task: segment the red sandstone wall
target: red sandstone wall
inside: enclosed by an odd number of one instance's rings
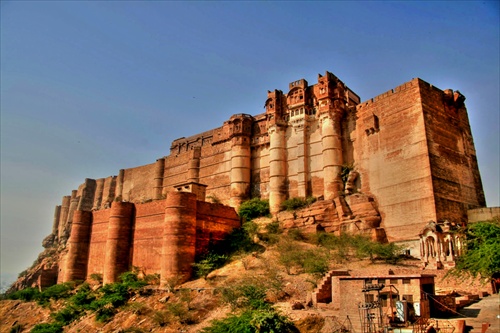
[[[225,142],[212,145],[203,146],[201,151],[200,168],[200,183],[208,185],[206,192],[206,196],[216,196],[223,204],[229,204],[230,191],[231,152],[231,142]]]
[[[146,274],[161,273],[161,261],[163,234],[165,223],[165,200],[156,200],[151,202],[140,204],[135,204],[135,218],[132,222],[130,254],[129,262],[131,266],[138,267]],[[222,239],[235,228],[241,227],[239,217],[233,208],[219,204],[197,201],[196,206],[196,254],[203,253],[210,242],[215,242]],[[87,279],[92,273],[104,274],[106,247],[111,209],[105,209],[97,211],[93,211],[88,260]]]
[[[154,198],[154,192],[155,163],[150,164],[124,170],[124,174],[122,196],[122,200],[133,202],[142,202],[146,200]]]
[[[136,215],[134,229],[133,239],[132,266],[139,267],[143,270],[145,274],[149,274],[160,273],[161,265],[162,236],[164,224],[165,204],[165,200],[159,200],[143,204],[136,204]]]
[[[437,219],[446,219],[452,222],[467,222],[467,209],[482,207],[486,205],[477,163],[476,155],[466,109],[463,105],[457,109],[453,104],[453,100],[445,101],[443,91],[423,81],[419,81],[420,92],[422,97],[426,131],[432,171],[433,188],[435,196]]]
[[[357,112],[356,131],[351,133],[351,139],[353,143],[355,167],[360,173],[361,190],[375,196],[382,219],[381,227],[385,228],[389,241],[414,240],[418,239],[418,234],[429,220],[436,220],[437,216],[434,206],[434,199],[432,181],[424,119],[421,106],[421,99],[419,91],[419,79],[415,79],[371,100],[358,105]]]
[[[233,208],[219,204],[212,204],[205,202],[197,201],[196,226],[196,254],[198,255],[205,252],[210,242],[216,242],[221,240],[235,228],[240,228],[240,219],[236,212]]]
[[[103,274],[104,272],[104,263],[106,247],[106,243],[108,231],[108,224],[109,220],[110,209],[95,211],[92,212],[93,217],[90,240],[87,274],[88,279],[92,273]]]

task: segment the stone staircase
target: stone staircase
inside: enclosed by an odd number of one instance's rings
[[[325,303],[323,304],[331,303],[332,299],[332,276],[344,276],[349,275],[349,272],[347,271],[332,270],[325,274],[312,294],[312,299],[314,307],[318,306],[318,303]]]

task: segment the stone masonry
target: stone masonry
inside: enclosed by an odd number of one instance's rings
[[[160,273],[163,280],[174,273],[188,277],[195,254],[240,225],[236,210],[243,201],[255,197],[269,200],[272,214],[278,216],[282,202],[289,198],[314,196],[319,199],[309,212],[301,215],[284,217],[285,227],[318,231],[371,233],[376,239],[394,241],[405,245],[412,255],[419,257],[420,242],[419,233],[430,221],[447,221],[455,225],[468,223],[467,210],[486,206],[474,146],[463,95],[457,91],[439,89],[417,78],[364,102],[333,73],[325,72],[313,86],[303,79],[289,83],[287,94],[277,90],[266,92],[265,112],[256,115],[234,114],[219,127],[199,134],[174,140],[167,155],[149,164],[119,171],[117,176],[98,179],[88,179],[68,196],[63,197],[61,205],[56,207],[52,233],[46,240],[45,244],[67,244],[68,254],[59,266],[58,281],[83,279],[94,273],[103,274],[105,282],[115,281],[118,274],[135,266],[149,273]],[[185,184],[189,184],[192,193],[178,192]]]

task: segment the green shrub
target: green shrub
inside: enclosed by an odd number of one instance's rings
[[[223,266],[227,261],[229,257],[226,255],[211,252],[204,256],[204,258],[192,264],[196,276],[206,278],[210,272],[214,270]]]
[[[67,282],[62,284],[56,284],[47,288],[40,293],[37,300],[38,304],[43,305],[48,303],[50,299],[56,299],[54,300],[68,298],[71,294],[71,293],[74,288],[74,283]]]
[[[253,199],[243,202],[240,206],[238,213],[241,218],[245,221],[249,221],[255,218],[266,216],[270,215],[269,204],[269,200],[262,200],[258,198],[253,198]]]
[[[21,290],[16,291],[5,296],[9,299],[16,300],[28,301],[32,301],[35,300],[39,298],[40,293],[38,289],[29,287]]]
[[[119,280],[123,283],[122,284],[128,288],[135,289],[137,289],[143,287],[148,284],[147,283],[147,282],[138,278],[138,274],[135,272],[129,272],[131,271],[123,273],[119,276]]]
[[[304,198],[292,198],[288,199],[281,203],[280,208],[280,210],[285,211],[283,210],[290,211],[294,211],[308,206],[316,201],[316,198],[312,197],[311,197]]]
[[[266,300],[266,295],[271,286],[269,282],[261,277],[247,277],[238,282],[233,283],[229,286],[218,289],[221,295],[222,301],[223,302],[230,305],[234,309],[240,308],[241,309],[265,309],[270,308],[270,304]]]
[[[72,305],[67,305],[66,307],[55,313],[52,313],[51,316],[56,322],[61,324],[62,326],[67,325],[72,322],[79,318],[83,314],[84,310],[80,307],[79,307]]]
[[[306,274],[307,273],[312,274],[317,276],[321,276],[328,272],[329,268],[329,261],[327,255],[323,251],[313,250],[304,251],[303,255],[299,264],[300,264]]]
[[[238,315],[229,315],[228,317],[218,320],[213,321],[209,327],[204,328],[201,332],[206,333],[226,333],[230,332],[245,333],[253,333],[257,332],[262,333],[286,333],[299,332],[287,317],[279,314],[273,309],[267,309],[265,310],[248,310]]]
[[[55,323],[47,324],[49,323],[45,323],[41,324],[36,324],[30,332],[33,333],[62,333],[63,331],[63,325],[59,323]]]
[[[87,309],[92,302],[96,299],[96,296],[92,291],[87,283],[83,283],[80,287],[76,293],[76,294],[72,296],[69,300],[70,303],[76,306],[82,307]]]

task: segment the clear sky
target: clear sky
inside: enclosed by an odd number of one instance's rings
[[[482,1],[404,2],[251,2],[19,1],[3,1],[1,5],[1,273],[18,273],[30,265],[42,249],[41,241],[51,230],[55,205],[87,178],[100,178],[118,174],[119,169],[152,163],[159,157],[168,155],[172,140],[218,127],[234,113],[260,114],[269,90],[278,89],[286,91],[289,82],[303,78],[315,84],[318,72],[332,71],[365,101],[418,76],[441,89],[460,90],[465,96],[488,206],[499,206],[499,116],[499,43],[499,2]]]

